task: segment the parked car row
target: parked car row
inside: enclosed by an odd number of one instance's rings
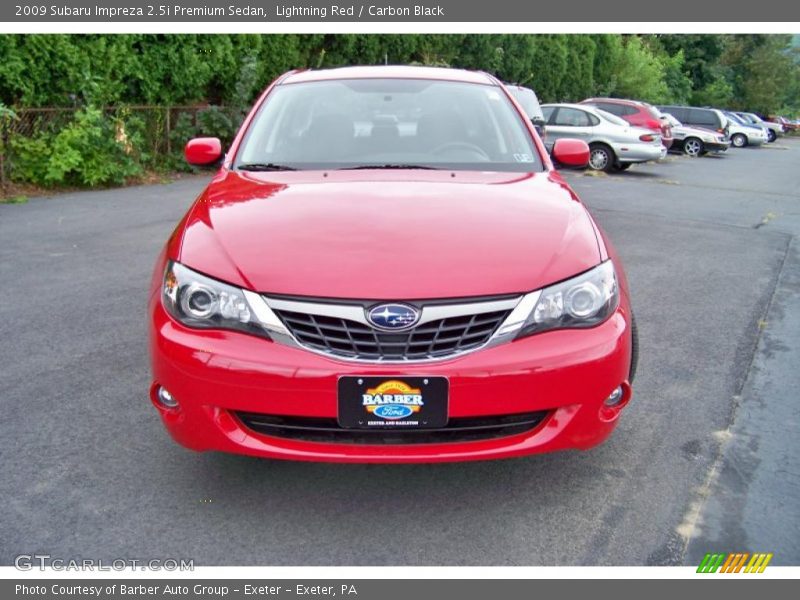
[[[508,89],[536,126],[549,151],[557,139],[574,138],[585,140],[590,148],[589,168],[602,171],[625,170],[632,164],[662,159],[670,151],[696,157],[711,153],[724,153],[731,147],[759,146],[774,141],[790,129],[789,120],[775,121],[763,120],[757,113],[730,111],[716,108],[667,105],[654,106],[642,101],[614,98],[588,98],[576,104],[545,104],[540,106],[534,90],[515,85]]]
[[[651,130],[633,126],[624,120],[612,114],[588,104],[546,104],[541,107],[546,121],[546,146],[549,151],[557,140],[567,138],[575,138],[583,140],[589,145],[590,153],[589,168],[600,171],[623,170],[628,168],[631,164],[662,159],[668,151],[662,142],[662,135]]]

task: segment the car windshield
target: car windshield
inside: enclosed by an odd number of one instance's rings
[[[682,127],[682,123],[672,115],[668,113],[663,113],[663,114],[666,119],[670,124],[673,127]]]
[[[542,162],[522,117],[499,87],[495,86],[426,79],[354,79],[281,84],[271,92],[249,128],[235,161],[236,167],[242,169],[351,169],[408,168],[527,172],[543,170]]]
[[[734,114],[728,113],[726,113],[726,115],[733,123],[741,125],[746,125],[748,124],[744,121],[745,120]]]
[[[629,126],[629,123],[623,119],[605,111],[601,109],[595,109],[596,114],[605,120],[613,124],[621,126]]]

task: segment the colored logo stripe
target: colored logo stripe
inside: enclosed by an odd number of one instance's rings
[[[763,573],[773,556],[772,553],[760,553],[754,555],[744,572],[749,573]]]
[[[727,554],[707,553],[704,557],[697,569],[696,573],[715,573],[718,571],[721,573],[763,573],[773,556],[772,553],[731,553]]]
[[[696,571],[699,573],[715,573],[722,563],[725,558],[725,554],[715,554],[707,553]]]

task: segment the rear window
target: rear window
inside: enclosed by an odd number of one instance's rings
[[[716,128],[719,126],[719,120],[716,114],[712,110],[692,108],[690,111],[690,123]]]
[[[626,106],[620,104],[608,102],[592,102],[591,105],[597,108],[605,111],[614,115],[620,116],[625,115],[630,113],[626,112]]]
[[[643,107],[648,114],[652,117],[656,119],[660,119],[662,115],[660,111],[654,106],[644,103]]]
[[[677,120],[685,123],[689,123],[688,112],[688,108],[684,107],[668,106],[660,106],[659,109],[663,112],[673,115]]]

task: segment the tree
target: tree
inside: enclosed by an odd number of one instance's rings
[[[763,114],[772,113],[785,102],[785,77],[789,75],[794,67],[790,53],[791,35],[763,35],[740,35],[730,36],[726,50],[720,62],[727,67],[731,75],[730,80],[733,90],[732,107],[759,112]]]
[[[615,85],[613,92],[614,96],[632,98],[657,103],[666,98],[669,92],[665,79],[665,70],[664,65],[650,50],[638,36],[632,36],[625,39],[613,72]]]

